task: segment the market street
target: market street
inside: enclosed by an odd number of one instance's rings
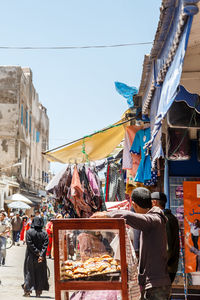
[[[0,278],[1,282],[0,289],[0,300],[20,300],[25,299],[23,296],[23,291],[21,285],[23,282],[23,267],[25,254],[26,246],[20,245],[22,246],[14,246],[10,249],[7,250],[6,265],[0,267]],[[50,278],[49,282],[50,286],[50,291],[44,291],[40,299],[55,299],[54,294],[54,284],[53,280],[54,270],[54,265],[53,260],[48,259],[47,263],[50,270]],[[35,298],[35,294],[34,290],[30,298]]]

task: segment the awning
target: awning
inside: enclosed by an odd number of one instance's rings
[[[179,89],[179,91],[175,99],[176,102],[182,102],[182,101],[186,103],[189,107],[194,109],[198,112],[196,113],[200,113],[200,106],[198,102],[199,96],[198,94],[194,94],[190,93],[182,86],[180,86]]]
[[[44,153],[43,154],[47,160],[52,162],[69,163],[83,163],[88,161],[94,161],[102,159],[108,156],[120,143],[123,140],[125,132],[124,127],[129,124],[123,119],[118,122],[107,128],[105,128],[98,132],[91,135],[85,137],[72,144],[57,150],[50,150]],[[124,112],[127,113],[128,111]]]
[[[154,142],[157,135],[161,129],[162,121],[166,115],[168,111],[179,91],[179,87],[182,71],[183,64],[186,50],[189,36],[192,23],[192,17],[189,17],[184,29],[180,42],[173,60],[168,70],[162,86],[161,91],[160,98],[156,115],[154,124],[151,135],[151,140],[145,145],[147,148],[152,146]],[[159,148],[161,147],[161,142],[159,138],[158,145],[154,146],[151,150],[156,149],[156,152],[152,151],[152,159],[153,165],[158,156],[161,152]]]

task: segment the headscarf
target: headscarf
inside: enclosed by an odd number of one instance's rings
[[[33,219],[31,227],[35,229],[36,230],[41,230],[42,229],[44,225],[44,221],[43,218],[36,216],[37,217],[33,217],[35,218]]]

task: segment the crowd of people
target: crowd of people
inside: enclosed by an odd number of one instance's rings
[[[179,228],[177,219],[174,217],[170,210],[165,210],[165,205],[167,201],[166,197],[163,193],[157,192],[151,194],[147,188],[136,188],[132,193],[132,211],[96,212],[91,218],[101,218],[112,217],[117,218],[121,217],[126,219],[127,224],[139,232],[140,239],[139,264],[138,270],[139,270],[138,278],[141,289],[141,299],[158,299],[167,300],[170,296],[171,285],[174,280],[177,271],[179,258]],[[37,212],[28,218],[26,215],[21,216],[17,213],[9,218],[4,210],[0,212],[0,258],[1,264],[5,264],[5,251],[6,237],[12,228],[13,239],[14,243],[18,246],[20,241],[27,246],[24,267],[24,283],[22,287],[24,290],[24,296],[29,297],[33,289],[36,291],[36,296],[39,297],[43,290],[49,290],[47,275],[47,267],[46,258],[53,258],[53,226],[52,219],[45,218],[44,213]],[[62,214],[57,214],[53,218],[62,218]]]
[[[22,215],[17,211],[15,214],[11,212],[8,217],[8,215],[5,210],[1,209],[0,214],[0,265],[5,265],[6,261],[6,246],[7,238],[12,236],[13,241],[13,245],[19,246],[25,244],[27,245],[24,264],[24,282],[22,285],[24,292],[24,297],[29,297],[34,289],[36,293],[36,297],[40,297],[43,290],[48,290],[49,286],[47,276],[47,269],[46,256],[53,259],[53,228],[52,217],[48,219],[44,213],[37,211],[29,217],[26,215]],[[53,218],[60,218],[63,216],[60,214],[55,214]]]

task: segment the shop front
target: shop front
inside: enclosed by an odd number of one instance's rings
[[[200,201],[199,187],[200,181],[199,139],[200,135],[200,100],[199,61],[197,53],[199,49],[200,39],[199,10],[200,6],[199,1],[162,1],[162,5],[159,24],[151,53],[144,61],[143,73],[139,93],[142,99],[142,111],[149,114],[151,126],[151,138],[149,142],[145,144],[145,148],[151,151],[152,164],[155,165],[158,160],[162,161],[164,189],[168,199],[167,205],[178,219],[180,228],[180,255],[178,273],[173,285],[173,289],[174,299],[198,299],[200,291],[200,277],[198,261],[199,259],[199,227]]]

